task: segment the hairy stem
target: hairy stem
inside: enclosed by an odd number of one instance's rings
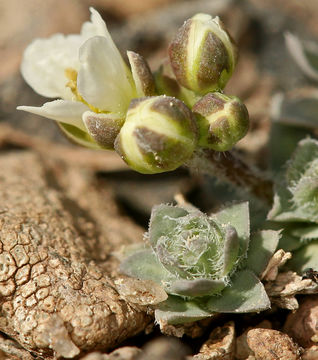
[[[273,182],[263,173],[259,170],[243,161],[235,151],[218,152],[213,150],[205,149],[199,149],[186,165],[193,171],[195,171],[213,176],[223,180],[241,189],[249,192],[269,205],[271,205],[273,200]]]

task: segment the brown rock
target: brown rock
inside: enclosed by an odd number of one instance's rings
[[[298,346],[293,342],[289,336],[283,333],[276,330],[268,329],[253,329],[247,332],[247,341],[249,348],[254,352],[255,360],[300,360],[300,350]]]
[[[103,249],[98,242],[104,237],[97,230],[88,214],[60,191],[53,187],[52,173],[50,178],[39,158],[28,150],[0,155],[0,242],[0,290],[2,288],[0,324],[0,330],[14,339],[25,348],[41,354],[52,354],[52,349],[57,356],[72,357],[83,350],[111,348],[126,338],[137,333],[145,328],[150,318],[135,305],[131,306],[118,295],[112,280],[105,272],[103,264],[111,245]],[[116,243],[120,247],[120,232],[117,231]],[[104,213],[104,219],[110,220],[112,216]],[[121,228],[125,226],[122,218]]]
[[[204,343],[200,350],[199,354],[193,356],[193,360],[231,360],[234,358],[235,338],[235,331],[234,322],[231,321],[223,326],[215,328],[211,333],[208,340]]]
[[[296,341],[303,347],[307,348],[317,344],[318,340],[318,296],[311,296],[305,298],[296,312],[289,314],[289,315],[284,326],[284,331]]]
[[[178,339],[172,338],[161,337],[152,341],[145,345],[141,354],[137,358],[137,360],[184,360],[186,355],[188,354],[188,350],[185,345],[182,344]]]
[[[248,331],[252,329],[252,327],[250,327],[246,330],[245,330],[243,334],[236,338],[235,355],[235,359],[240,360],[245,360],[250,356],[251,356],[253,352],[249,347],[247,341],[247,337]],[[255,327],[257,328],[268,329],[272,329],[272,325],[268,320],[264,320]]]
[[[302,360],[314,360],[318,359],[318,346],[316,345],[313,346],[304,350],[304,352],[302,354]]]
[[[126,346],[128,347],[122,347],[115,350],[109,354],[103,354],[98,352],[94,352],[87,355],[81,358],[81,360],[136,360],[138,356],[141,352],[141,350],[136,347],[130,347]]]

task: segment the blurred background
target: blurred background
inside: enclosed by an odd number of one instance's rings
[[[262,168],[267,169],[268,142],[271,124],[270,119],[272,96],[279,92],[284,93],[296,91],[300,88],[315,88],[315,84],[303,74],[286,50],[284,39],[284,32],[289,31],[303,39],[312,40],[318,39],[318,0],[312,0],[134,0],[30,0],[26,1],[16,0],[7,1],[1,0],[0,5],[0,122],[5,123],[28,134],[52,143],[68,144],[53,122],[31,114],[15,111],[16,105],[41,105],[45,99],[35,93],[22,79],[19,70],[23,50],[35,38],[49,36],[57,32],[68,34],[79,32],[82,23],[89,19],[89,6],[93,6],[99,11],[106,22],[115,42],[124,56],[126,50],[132,50],[141,54],[148,60],[152,69],[156,70],[166,55],[167,45],[178,27],[188,18],[199,12],[204,12],[221,18],[239,47],[239,61],[233,77],[225,89],[226,94],[239,96],[245,103],[249,111],[251,120],[251,131],[238,145],[239,150],[248,158]],[[205,203],[207,198],[202,191],[204,180],[200,180],[202,185],[200,190],[187,177],[182,170],[178,173],[147,177],[130,172],[126,179],[130,186],[118,186],[119,181],[123,181],[122,171],[126,170],[118,156],[118,170],[115,164],[113,170],[106,174],[105,170],[98,174],[102,177],[108,176],[108,181],[113,181],[118,196],[127,204],[131,204],[147,217],[152,204],[159,201],[169,201],[179,185],[186,191],[190,192],[203,209],[212,207]],[[142,193],[146,191],[145,184],[148,184],[149,196],[140,196],[137,188],[142,181]],[[158,187],[158,181],[162,186]]]

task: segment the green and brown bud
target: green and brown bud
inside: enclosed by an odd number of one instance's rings
[[[227,96],[221,93],[214,92],[206,95],[193,106],[192,111],[197,117],[199,132],[199,145],[203,147],[212,149],[218,151],[226,151],[230,149],[242,138],[246,135],[249,125],[249,115],[246,107],[236,96]]]
[[[131,103],[127,113],[126,120],[115,142],[115,149],[129,166],[140,173],[157,173],[171,171],[180,166],[192,156],[197,144],[197,129],[195,120],[191,112],[182,101],[172,97],[163,96],[134,99]]]
[[[185,22],[183,26],[179,29],[175,38],[170,45],[169,50],[169,54],[172,67],[178,82],[183,86],[199,94],[204,95],[209,92],[216,91],[223,89],[231,76],[235,67],[237,59],[237,51],[234,43],[230,36],[224,28],[222,23],[218,17],[214,18],[206,14],[198,14]]]
[[[91,137],[96,142],[98,146],[105,149],[114,150],[114,144],[115,140],[118,135],[123,124],[125,119],[121,116],[117,114],[113,113],[99,113],[99,114],[92,112],[88,111],[83,114],[83,121],[86,127],[88,133]]]
[[[155,84],[154,79],[148,64],[144,58],[140,55],[132,51],[128,51],[127,54],[130,63],[132,74],[135,84],[138,97],[151,96],[156,95],[155,90]]]

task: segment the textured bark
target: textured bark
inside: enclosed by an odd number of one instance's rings
[[[42,354],[51,355],[53,349],[57,356],[73,357],[83,350],[111,348],[126,338],[143,330],[149,319],[143,310],[129,304],[120,297],[112,280],[104,271],[112,261],[108,260],[110,250],[124,242],[129,241],[129,236],[124,230],[118,232],[119,226],[109,225],[116,234],[116,238],[109,241],[106,248],[107,239],[92,219],[90,214],[59,190],[52,173],[48,172],[39,156],[29,151],[19,151],[0,154],[0,302],[1,306],[0,321],[0,329],[27,349]],[[104,228],[116,217],[121,228],[125,228],[125,222],[113,208],[113,214],[104,212]],[[80,187],[75,185],[74,196]],[[110,231],[108,239],[115,238]],[[133,226],[128,224],[131,234]]]

